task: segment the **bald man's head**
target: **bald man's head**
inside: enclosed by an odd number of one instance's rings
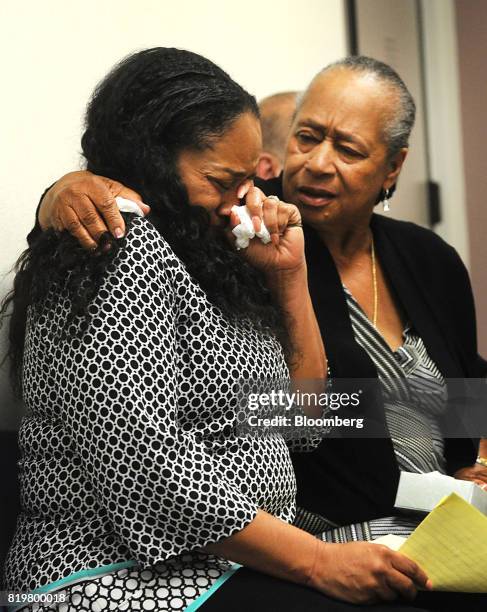
[[[296,107],[296,99],[298,92],[282,92],[266,97],[259,102],[259,107],[261,118],[263,142],[263,153],[259,161],[257,173],[261,178],[268,179],[279,175],[282,169],[285,153],[287,139]]]

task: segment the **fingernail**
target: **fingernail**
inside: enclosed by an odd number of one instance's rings
[[[113,233],[115,237],[115,238],[119,239],[123,237],[124,235],[124,233],[121,228],[117,227],[118,228],[115,228]]]
[[[238,188],[237,193],[237,195],[238,199],[242,199],[248,192],[250,188],[251,184],[247,181],[246,181]]]
[[[261,229],[261,221],[260,217],[256,216],[253,216],[252,219],[253,225],[256,232],[259,232]]]

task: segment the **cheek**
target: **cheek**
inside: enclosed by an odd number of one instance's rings
[[[371,172],[370,169],[357,167],[353,165],[343,164],[340,171],[345,186],[348,190],[353,192],[362,191],[368,187],[373,185],[377,177],[375,172]]]
[[[192,206],[200,206],[210,211],[216,208],[220,205],[220,198],[218,193],[214,193],[215,189],[204,181],[199,180],[197,181],[193,181],[186,185],[189,201]]]
[[[304,167],[307,160],[307,155],[303,153],[295,148],[292,149],[288,149],[285,166],[286,170],[286,174],[289,176],[294,176],[300,172]]]

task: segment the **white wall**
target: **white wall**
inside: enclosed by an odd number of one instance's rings
[[[455,17],[455,9],[452,0],[422,0],[424,58],[426,75],[426,96],[429,140],[430,144],[430,165],[431,179],[439,183],[440,187],[442,222],[435,226],[435,230],[439,235],[456,248],[465,264],[469,266],[469,239],[467,226],[464,161],[463,156],[458,57]]]
[[[2,89],[0,100],[0,213],[0,274],[7,272],[25,245],[25,236],[33,223],[35,206],[43,189],[64,173],[80,167],[79,144],[83,111],[92,89],[114,63],[133,50],[152,46],[174,46],[202,53],[220,65],[245,87],[259,97],[282,90],[302,89],[321,66],[346,54],[346,28],[343,0],[283,0],[267,2],[260,0],[181,0],[168,2],[164,0],[26,0],[15,2],[3,0],[0,4],[0,46]],[[0,382],[0,426],[13,423],[15,417],[6,415],[9,402],[5,376]]]

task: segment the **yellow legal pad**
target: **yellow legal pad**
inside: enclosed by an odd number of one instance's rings
[[[474,507],[453,492],[442,500],[407,539],[399,550],[420,565],[432,581],[434,591],[487,592],[487,517]]]

